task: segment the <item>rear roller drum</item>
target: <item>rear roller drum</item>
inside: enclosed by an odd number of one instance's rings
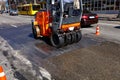
[[[66,45],[67,44],[71,44],[72,43],[71,39],[72,41],[72,37],[70,33],[66,33],[65,37],[66,35],[65,40]]]
[[[80,29],[79,31],[76,31],[76,41],[74,42],[79,42],[81,40],[82,36]]]
[[[59,48],[63,46],[64,44],[64,39],[63,34],[62,34],[55,33],[51,34],[50,40],[52,45],[57,48]]]
[[[71,44],[75,42],[76,42],[76,32],[69,32],[71,33],[67,33],[66,36],[65,41],[67,44]]]
[[[72,32],[71,35],[71,43],[77,42],[76,41],[76,32]]]

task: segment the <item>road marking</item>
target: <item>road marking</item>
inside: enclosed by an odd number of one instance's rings
[[[13,25],[10,26],[17,28],[19,26]]]
[[[31,62],[32,61],[30,61],[22,55],[18,53],[20,52],[19,51],[15,51],[17,52],[14,54],[14,57],[18,58],[20,61],[32,68],[33,68],[33,66]],[[52,77],[50,73],[45,69],[41,67],[39,67],[39,71],[41,74],[42,75],[38,77],[44,78],[43,77],[47,79],[47,80],[51,80]],[[37,66],[38,66],[38,65],[37,64]]]
[[[20,60],[27,65],[32,66],[32,63],[22,55],[21,56],[17,50],[15,55],[14,53],[14,56]]]
[[[51,75],[48,71],[41,67],[39,67],[40,69],[40,71],[43,77],[44,77],[48,80],[51,80]]]

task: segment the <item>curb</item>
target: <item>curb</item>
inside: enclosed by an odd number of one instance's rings
[[[115,18],[103,17],[99,17],[99,20],[111,21],[120,21],[120,18]]]
[[[38,64],[33,64],[25,57],[24,57],[20,51],[14,51],[10,45],[0,36],[0,46],[1,44],[0,48],[0,52],[1,50],[0,55],[0,65],[3,66],[4,70],[6,74],[7,80],[52,80],[52,78],[48,71],[43,68],[42,67],[37,65]]]
[[[11,51],[6,41],[0,37],[0,64],[3,68],[7,78],[7,80],[16,80],[14,76],[14,73],[10,63],[10,60],[9,62],[6,56],[10,54],[8,53],[11,52]]]
[[[116,24],[120,25],[120,20],[109,20],[103,19],[99,19],[99,20],[98,24],[100,22],[105,23]]]

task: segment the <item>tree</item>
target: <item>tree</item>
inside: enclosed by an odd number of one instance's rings
[[[117,17],[118,18],[120,18],[120,10]]]

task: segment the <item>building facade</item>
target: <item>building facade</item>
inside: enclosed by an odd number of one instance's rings
[[[120,8],[120,0],[83,0],[83,8],[86,9],[87,9],[93,12],[98,13],[102,13],[105,14],[103,13],[109,14],[107,13],[112,14],[116,13],[117,14],[119,12]]]

